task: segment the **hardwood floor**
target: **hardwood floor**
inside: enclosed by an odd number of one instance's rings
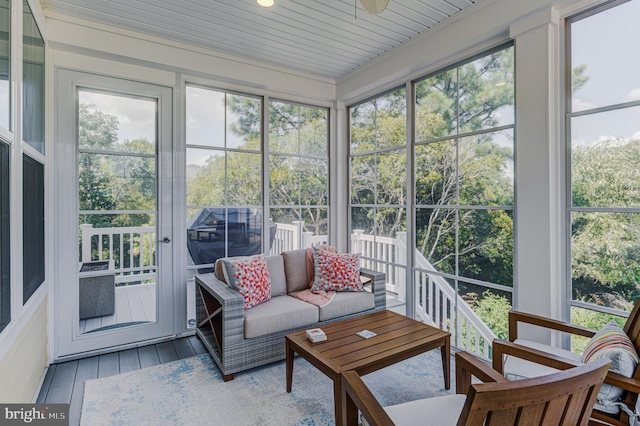
[[[84,391],[84,385],[86,380],[105,377],[169,362],[205,353],[208,352],[196,336],[191,336],[167,342],[71,361],[51,365],[48,370],[36,403],[70,403],[70,426],[79,425]]]

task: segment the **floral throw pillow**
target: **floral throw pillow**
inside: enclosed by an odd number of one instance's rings
[[[247,310],[271,299],[271,280],[265,257],[263,254],[254,256],[237,259],[223,259],[224,266],[223,270],[226,281],[230,287],[235,289],[243,295],[244,301],[244,309]]]
[[[314,283],[311,289],[314,292],[323,290],[327,291],[331,290],[336,291],[362,291],[363,287],[360,279],[359,254],[337,253],[331,253],[326,251],[314,250],[314,260],[315,276]]]

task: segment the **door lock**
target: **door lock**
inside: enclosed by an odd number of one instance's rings
[[[165,236],[162,240],[158,240],[158,242],[165,243],[169,243],[171,242],[171,238],[169,236]]]

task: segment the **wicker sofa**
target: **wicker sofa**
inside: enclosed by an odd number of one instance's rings
[[[216,265],[216,273],[200,274],[195,277],[197,289],[196,302],[197,327],[196,332],[221,370],[225,381],[232,380],[235,373],[280,360],[285,358],[285,335],[298,330],[320,327],[325,324],[385,309],[386,305],[386,285],[385,274],[361,268],[361,276],[370,279],[370,288],[367,283],[363,292],[338,292],[327,306],[321,307],[296,299],[295,295],[308,285],[306,270],[306,250],[302,249],[266,257],[271,281],[272,300],[245,311],[243,296],[224,282],[219,259]]]

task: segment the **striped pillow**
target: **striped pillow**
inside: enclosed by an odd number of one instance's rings
[[[587,344],[583,353],[583,362],[588,363],[604,357],[610,359],[612,363],[610,371],[620,374],[626,377],[631,377],[634,373],[639,362],[639,358],[636,350],[632,342],[615,321],[612,320],[595,334]],[[617,414],[620,409],[618,404],[623,390],[617,387],[606,384],[603,384],[597,398],[595,408],[606,413]]]

